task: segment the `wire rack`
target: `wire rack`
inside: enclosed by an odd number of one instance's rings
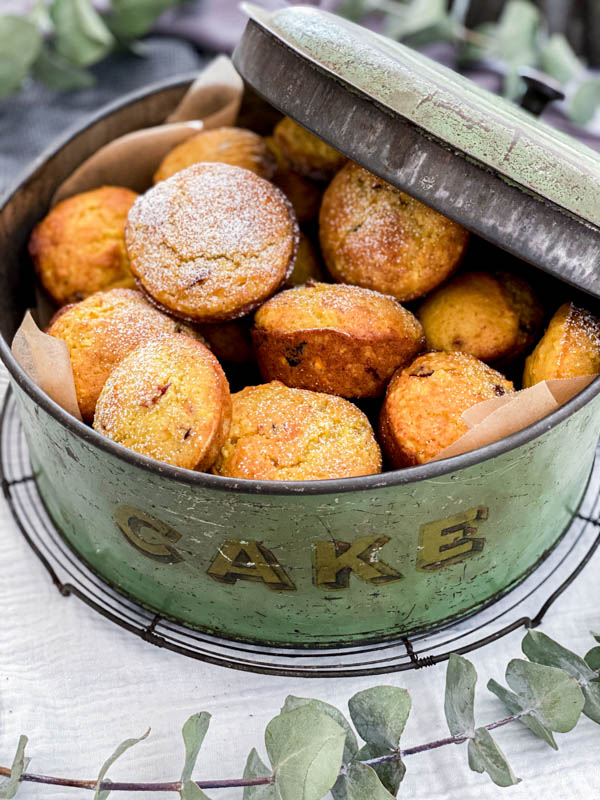
[[[585,567],[600,543],[600,448],[597,452],[593,470],[585,496],[572,524],[540,566],[508,594],[484,610],[434,631],[408,638],[402,637],[381,643],[322,650],[280,648],[235,642],[197,631],[148,611],[106,583],[77,558],[51,520],[38,493],[32,473],[27,447],[13,395],[7,391],[0,419],[0,477],[6,499],[21,532],[44,566],[57,589],[64,597],[77,597],[104,617],[153,645],[216,665],[257,673],[301,677],[342,677],[380,674],[426,667],[447,659],[452,652],[465,654],[498,639],[518,628],[537,626],[559,596]]]

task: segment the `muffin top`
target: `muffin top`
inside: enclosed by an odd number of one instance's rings
[[[577,306],[570,301],[562,305],[553,316],[544,335],[532,353],[526,360],[523,381],[524,389],[544,380],[578,377],[600,372],[600,320],[587,310]]]
[[[204,131],[184,141],[167,154],[154,175],[154,183],[164,180],[183,169],[200,162],[217,162],[226,163],[244,168],[254,172],[264,178],[271,179],[276,169],[276,160],[262,136],[248,129],[233,127],[222,127]]]
[[[513,392],[513,384],[501,374],[470,354],[459,352],[434,352],[420,355],[408,366],[396,373],[389,384],[380,419],[380,433],[382,445],[392,464],[398,468],[427,462],[467,432],[467,427],[461,416],[463,412],[482,401]]]
[[[139,291],[118,288],[92,295],[83,301],[63,308],[54,317],[47,330],[47,334],[65,340],[69,349],[77,398],[83,420],[92,421],[99,394],[114,366],[139,345],[158,336],[180,332],[195,338],[202,339],[200,335],[184,323],[169,317],[148,303]]]
[[[223,321],[244,315],[271,296],[291,273],[298,241],[298,230],[291,206],[281,191],[272,184],[247,170],[226,164],[205,163],[192,166],[159,183],[138,199],[130,211],[126,231],[126,242],[132,270],[142,288],[156,302],[178,316],[200,322]]]
[[[347,158],[289,117],[284,117],[275,127],[273,133],[274,138],[295,171],[308,178],[315,180],[328,181],[346,163]]]
[[[182,468],[204,470],[211,466],[229,431],[231,407],[228,383],[218,361],[203,344],[179,333],[149,341],[133,351],[115,367],[105,384],[98,400],[94,421],[94,429],[113,440],[139,453]]]
[[[287,387],[276,380],[266,384],[246,388],[232,396],[232,423],[229,436],[212,469],[215,474],[239,478],[262,480],[306,480],[340,478],[381,472],[381,454],[368,419],[356,406],[340,397]]]
[[[57,204],[33,230],[29,243],[29,251],[42,285],[55,304],[59,306],[79,301],[98,291],[117,286],[135,286],[125,247],[124,233],[127,215],[137,196],[135,192],[120,186],[104,186],[99,188],[72,196]]]

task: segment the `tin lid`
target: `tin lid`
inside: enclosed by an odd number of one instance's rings
[[[402,45],[315,7],[295,6],[269,12],[247,3],[242,5],[250,19],[232,59],[245,81],[273,105],[353,160],[409,194],[513,254],[600,298],[600,155],[504,99],[485,90],[455,72]]]

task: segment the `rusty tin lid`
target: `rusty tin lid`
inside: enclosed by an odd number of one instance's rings
[[[487,91],[453,71],[404,46],[336,16],[313,7],[296,6],[268,12],[252,4],[242,4],[250,20],[233,56],[235,65],[248,84],[273,105],[355,161],[386,180],[502,248],[593,295],[600,297],[600,155],[506,100]]]

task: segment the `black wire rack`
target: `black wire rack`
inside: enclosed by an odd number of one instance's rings
[[[45,568],[57,589],[65,597],[77,597],[107,619],[152,644],[207,663],[256,673],[298,677],[344,677],[380,674],[426,667],[446,660],[452,652],[464,654],[497,640],[518,628],[537,627],[553,604],[589,562],[600,543],[600,447],[584,499],[570,527],[539,567],[509,593],[484,610],[432,632],[376,643],[320,650],[280,648],[235,642],[197,631],[147,610],[106,583],[77,558],[50,519],[37,490],[14,397],[9,389],[5,397],[0,420],[0,476],[4,493],[19,529]]]

